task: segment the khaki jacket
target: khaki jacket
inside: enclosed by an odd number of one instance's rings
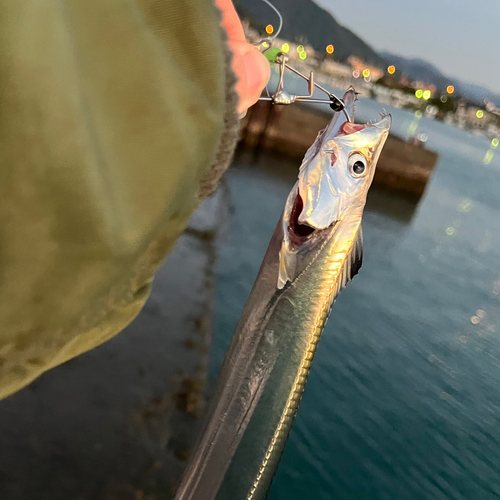
[[[43,372],[117,335],[139,313],[148,296],[153,276],[203,196],[211,192],[227,163],[236,139],[236,98],[228,65],[218,12],[210,0],[0,0],[0,228],[0,399],[20,389]]]

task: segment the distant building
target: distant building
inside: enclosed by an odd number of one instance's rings
[[[357,72],[359,76],[368,70],[369,77],[372,81],[376,81],[380,79],[385,73],[380,69],[370,65],[370,64],[366,63],[361,59],[355,56],[351,56],[347,59],[352,68],[353,72]]]
[[[424,90],[422,91],[429,90],[433,96],[434,95],[436,94],[437,88],[435,85],[426,83],[427,82],[420,81],[416,81],[411,84],[412,88]]]

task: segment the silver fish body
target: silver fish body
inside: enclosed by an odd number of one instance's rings
[[[206,426],[175,496],[175,500],[255,500],[264,498],[272,481],[299,405],[315,352],[335,298],[360,267],[362,256],[361,218],[367,192],[380,151],[388,133],[390,117],[352,133],[341,132],[350,129],[338,112],[330,124],[317,139],[304,158],[297,184],[293,188],[265,256],[255,284],[241,317],[219,375],[217,390]],[[355,186],[351,186],[342,172],[330,172],[328,168],[349,168],[349,158],[354,154],[365,154],[367,172],[361,176],[354,176]],[[330,196],[318,193],[317,184],[334,188]],[[344,97],[345,103],[353,104],[356,94],[351,89]],[[337,185],[333,186],[325,174],[337,178]],[[320,211],[319,224],[315,219],[315,210]],[[331,161],[333,148],[338,163]],[[335,196],[339,207],[331,208]],[[308,194],[309,186],[315,192]],[[330,206],[324,207],[325,198]]]

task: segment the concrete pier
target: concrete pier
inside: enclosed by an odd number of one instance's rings
[[[264,150],[278,153],[300,161],[320,130],[324,128],[331,118],[331,113],[316,108],[305,104],[296,104],[289,106],[275,106],[268,102],[258,102],[254,107],[250,108],[243,122],[242,135],[242,143],[257,152]],[[388,139],[380,157],[374,180],[374,184],[407,194],[417,198],[421,197],[430,178],[438,158],[438,154],[419,145],[409,143],[391,134]]]

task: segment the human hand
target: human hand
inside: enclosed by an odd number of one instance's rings
[[[244,113],[252,105],[257,101],[261,94],[270,77],[270,68],[269,61],[260,52],[257,48],[246,41],[242,25],[231,0],[215,0],[216,5],[222,12],[222,25],[226,30],[228,34],[228,40],[229,46],[233,53],[232,68],[238,79],[236,86],[236,90],[239,96],[238,113]]]

